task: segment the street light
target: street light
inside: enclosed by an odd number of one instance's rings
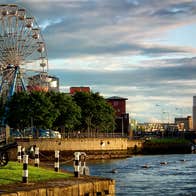
[[[156,107],[160,107],[161,113],[160,111],[161,117],[161,123],[163,123],[163,114],[162,116],[163,112],[163,109],[160,104],[156,104]]]
[[[169,112],[163,111],[163,114],[167,114],[168,120],[168,125],[169,123],[170,119],[169,121],[170,118],[169,117]]]

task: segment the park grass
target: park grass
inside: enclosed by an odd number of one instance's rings
[[[5,166],[0,168],[0,185],[4,185],[9,184],[18,183],[22,181],[22,173],[23,165],[22,163],[12,162],[11,161]],[[72,174],[68,173],[56,172],[50,169],[40,168],[39,168],[32,166],[29,165],[28,168],[29,175],[28,176],[28,181],[31,182],[36,182],[49,180],[58,179],[65,179],[70,177],[73,176]]]

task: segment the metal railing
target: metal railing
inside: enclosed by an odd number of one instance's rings
[[[91,133],[85,132],[69,132],[61,134],[62,138],[120,138],[125,137],[126,139],[127,135],[125,134],[122,135],[121,133],[113,133],[115,132],[110,133],[90,132]]]

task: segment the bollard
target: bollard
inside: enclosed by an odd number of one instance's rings
[[[22,147],[21,153],[21,157],[23,157],[24,154],[25,156],[25,147]]]
[[[35,159],[35,157],[34,146],[30,146],[29,153],[29,158],[31,159]]]
[[[58,172],[59,170],[59,152],[57,149],[55,152],[55,158],[54,171]]]
[[[17,159],[20,164],[22,158],[21,155],[21,151],[22,147],[20,146],[18,146],[17,151]]]
[[[23,183],[27,183],[28,181],[28,155],[24,155],[23,158],[23,170],[22,181]]]
[[[83,175],[87,175],[86,168],[87,168],[86,163],[86,156],[84,156],[83,161],[83,168],[82,173]]]
[[[85,152],[81,152],[80,155],[81,162],[80,173],[82,175],[90,175],[90,171],[88,167],[87,165],[86,167],[86,153]]]
[[[39,167],[39,147],[35,147],[35,161],[34,165],[35,167]]]
[[[75,156],[74,163],[74,175],[75,177],[79,177],[80,175],[80,152],[75,152],[74,155]]]

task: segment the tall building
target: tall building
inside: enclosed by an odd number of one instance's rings
[[[175,118],[175,124],[177,124],[179,131],[184,131],[185,130],[189,131],[193,129],[192,124],[192,117],[190,116],[186,116],[188,117]]]
[[[196,96],[193,96],[193,111],[192,109],[193,114],[192,117],[193,115],[192,121],[193,119],[193,130],[196,131]]]
[[[106,99],[109,104],[111,104],[114,109],[116,113],[116,127],[115,132],[119,132],[123,134],[128,134],[129,132],[129,115],[130,114],[126,113],[126,102],[127,98],[118,97],[116,96],[112,96],[114,97],[110,97]]]

